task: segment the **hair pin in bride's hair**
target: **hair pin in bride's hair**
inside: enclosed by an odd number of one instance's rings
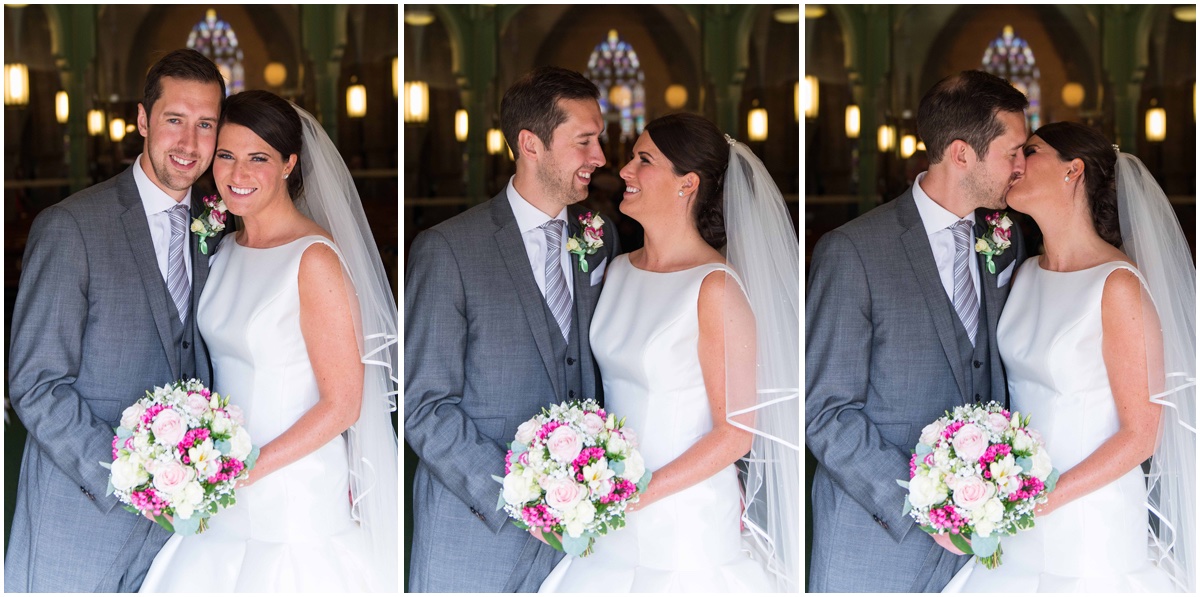
[[[734,146],[736,144],[736,140],[729,135],[724,133],[724,137],[730,146]]]
[[[1118,144],[1114,144],[1113,143],[1112,148],[1116,153],[1120,153],[1120,149]]]

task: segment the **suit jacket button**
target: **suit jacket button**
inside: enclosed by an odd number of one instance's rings
[[[568,357],[566,360],[567,365],[572,365],[575,363],[575,359],[571,357]]]
[[[981,398],[980,394],[976,393],[974,398],[975,398],[976,403],[981,402]]]
[[[574,398],[575,396],[575,392],[574,390],[570,390],[569,392],[569,396],[570,398]]]
[[[976,360],[973,363],[973,364],[976,369],[980,368],[982,364],[980,361]]]
[[[81,486],[80,488],[82,493],[90,500],[93,501],[95,500],[94,496],[87,490],[83,487]]]
[[[184,349],[188,349],[190,346],[189,342],[185,340],[185,341],[182,342],[182,346]]]

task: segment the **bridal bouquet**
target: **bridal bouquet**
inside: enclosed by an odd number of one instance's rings
[[[908,490],[903,509],[929,534],[948,533],[953,544],[966,554],[973,554],[991,570],[1001,564],[1000,538],[1034,526],[1034,508],[1046,501],[1058,478],[1039,434],[1028,427],[1028,420],[992,402],[985,405],[960,406],[923,429],[910,463],[910,480],[897,482]]]
[[[155,388],[124,411],[113,438],[112,463],[100,463],[110,470],[108,495],[115,494],[128,511],[142,515],[149,513],[168,531],[189,535],[206,530],[206,520],[219,510],[235,504],[234,489],[236,482],[247,477],[258,455],[245,428],[240,407],[228,405],[229,398],[210,391],[196,378]]]
[[[503,508],[520,529],[539,527],[551,547],[575,556],[588,555],[597,537],[624,526],[626,508],[649,483],[652,474],[646,469],[632,432],[623,428],[624,420],[607,413],[592,399],[553,405],[519,427],[505,459],[505,477],[492,477],[504,485],[497,508]],[[552,533],[561,534],[560,542]]]

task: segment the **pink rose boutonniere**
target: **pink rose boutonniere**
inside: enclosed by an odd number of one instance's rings
[[[993,258],[1000,255],[1011,246],[1011,230],[1013,223],[1005,212],[995,212],[985,217],[988,228],[987,233],[976,241],[975,248],[976,252],[985,255],[988,272],[992,274],[996,273]]]
[[[591,211],[578,217],[582,231],[582,235],[572,235],[567,242],[567,250],[571,253],[577,255],[579,266],[582,272],[587,273],[589,269],[586,257],[595,253],[604,246],[602,228],[604,221],[599,214],[593,215]]]
[[[224,230],[228,214],[224,201],[217,194],[201,198],[205,208],[199,218],[194,218],[190,230],[199,237],[199,244],[202,254],[208,255],[207,238]]]

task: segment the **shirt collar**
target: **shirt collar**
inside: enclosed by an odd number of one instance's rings
[[[187,205],[190,213],[191,201],[191,189],[190,187],[182,200],[178,202],[150,180],[148,176],[143,169],[141,159],[142,153],[134,160],[133,173],[142,203],[147,215],[153,215],[168,210],[179,204]]]
[[[513,183],[515,177],[510,179],[506,190],[506,194],[519,228],[522,234],[531,230],[538,228],[551,219],[561,220],[566,224],[566,206],[553,218],[548,217],[545,213],[535,207],[519,194]]]
[[[966,220],[971,222],[973,227],[975,222],[975,213],[971,212],[962,218],[947,210],[926,194],[919,184],[928,172],[921,172],[916,178],[913,185],[912,192],[916,206],[928,236],[952,226],[959,220]]]

